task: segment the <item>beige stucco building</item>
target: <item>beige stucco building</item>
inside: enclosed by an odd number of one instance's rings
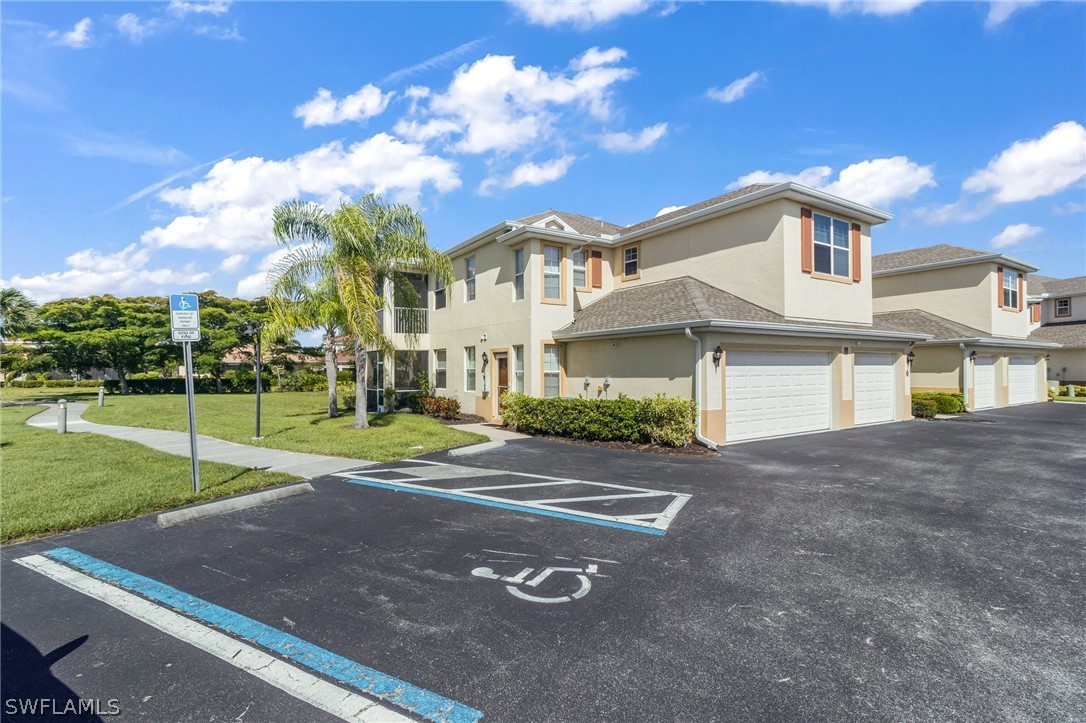
[[[1051,351],[1048,366],[1048,379],[1063,384],[1086,385],[1086,276],[1061,279],[1032,274],[1027,277],[1027,291],[1030,310],[1030,339],[1058,343],[1063,348]]]

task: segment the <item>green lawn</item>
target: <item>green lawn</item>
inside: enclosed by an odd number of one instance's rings
[[[262,394],[262,440],[254,441],[255,395],[229,394],[205,394],[196,396],[197,431],[202,434],[233,442],[301,452],[356,458],[383,462],[396,460],[486,440],[483,436],[450,428],[429,417],[413,414],[375,414],[370,416],[371,427],[365,431],[352,428],[353,413],[344,412],[339,418],[328,419],[326,415],[327,397],[325,392],[278,392]],[[106,406],[100,409],[92,405],[82,416],[88,421],[168,430],[185,431],[187,423],[185,399],[183,395],[145,395],[122,397],[106,396]]]
[[[97,399],[97,388],[18,388],[5,386],[0,388],[0,400],[9,401],[55,401],[59,399],[65,399],[71,401],[80,401],[88,403]]]
[[[124,519],[200,501],[294,481],[297,477],[209,462],[201,462],[201,495],[192,495],[190,463],[187,458],[159,452],[139,444],[92,434],[58,435],[55,431],[27,426],[24,420],[40,411],[42,407],[7,407],[0,410],[0,538],[5,542],[56,533]]]
[[[1054,399],[1061,402],[1086,402],[1086,396],[1077,396],[1073,397],[1067,396],[1056,396]]]

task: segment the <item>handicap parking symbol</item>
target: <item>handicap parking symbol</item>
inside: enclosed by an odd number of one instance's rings
[[[513,596],[525,601],[548,604],[570,602],[584,597],[591,589],[590,575],[598,574],[598,566],[593,563],[584,567],[544,567],[539,569],[530,567],[524,568],[517,574],[512,576],[504,576],[497,574],[491,567],[478,567],[471,571],[473,576],[507,583],[506,590]],[[578,581],[579,585],[574,592],[549,596],[533,594],[542,583],[555,574],[561,576],[570,575]],[[521,589],[522,585],[529,588],[531,592]],[[566,589],[565,584],[559,588]]]

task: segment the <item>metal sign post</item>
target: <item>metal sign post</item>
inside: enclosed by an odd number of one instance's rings
[[[182,342],[186,382],[186,394],[188,414],[188,426],[190,441],[190,455],[193,493],[198,494],[200,490],[199,466],[195,417],[194,388],[194,376],[191,343],[200,339],[199,298],[194,294],[170,295],[171,327],[171,337],[175,342]]]

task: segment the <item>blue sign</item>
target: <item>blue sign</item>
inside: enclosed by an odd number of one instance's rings
[[[170,296],[170,305],[171,339],[179,342],[200,340],[199,298],[196,294],[177,294]]]
[[[195,294],[175,294],[170,296],[170,307],[171,311],[198,311],[199,305],[199,297]]]

